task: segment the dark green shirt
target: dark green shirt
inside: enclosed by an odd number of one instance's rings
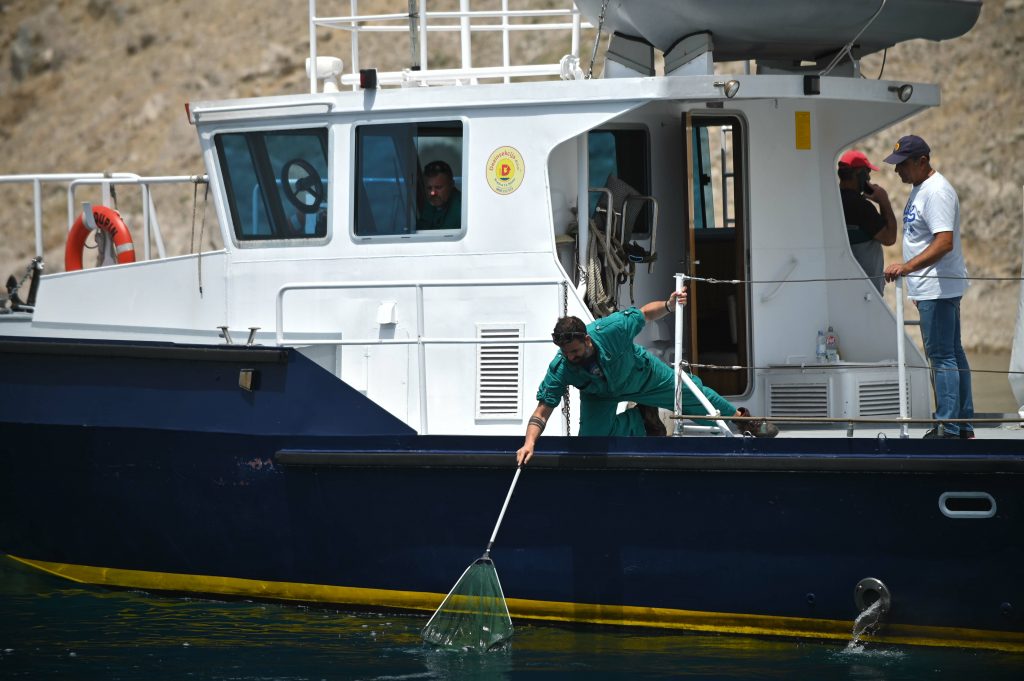
[[[416,225],[417,230],[446,229],[461,229],[461,192],[457,189],[453,188],[449,201],[440,207],[436,207],[428,203],[424,205]]]
[[[635,306],[594,321],[585,328],[597,350],[596,357],[600,371],[595,373],[590,366],[571,364],[560,351],[551,362],[537,393],[537,400],[551,406],[558,406],[567,385],[574,385],[585,396],[608,398],[641,393],[650,388],[651,384],[672,384],[674,376],[670,366],[653,356],[644,348],[632,341],[647,324],[643,312]]]

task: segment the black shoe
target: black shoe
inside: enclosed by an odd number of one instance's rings
[[[647,436],[667,436],[667,430],[659,415],[659,409],[656,407],[638,404],[636,408],[638,409],[642,418],[645,430]]]
[[[976,439],[975,433],[973,429],[966,429],[962,428],[960,431],[959,436],[960,439]]]
[[[924,433],[923,439],[960,439],[961,435],[957,434],[944,433],[940,434],[938,428],[934,428]]]

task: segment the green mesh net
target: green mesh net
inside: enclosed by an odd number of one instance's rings
[[[513,635],[513,627],[495,567],[491,559],[485,555],[469,566],[421,632],[422,638],[428,643],[448,648],[487,650],[497,647]]]

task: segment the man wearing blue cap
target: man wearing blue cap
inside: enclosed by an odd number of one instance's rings
[[[924,140],[914,135],[900,137],[892,152],[883,162],[893,164],[902,181],[913,186],[903,213],[903,263],[889,263],[884,272],[886,282],[915,273],[907,278],[908,296],[918,307],[925,350],[935,375],[935,418],[943,423],[925,433],[925,438],[974,438],[973,428],[969,424],[943,422],[947,419],[968,419],[974,416],[970,369],[961,343],[960,302],[968,284],[961,244],[959,199],[952,185],[930,165],[930,148]]]

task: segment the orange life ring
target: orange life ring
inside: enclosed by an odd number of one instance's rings
[[[119,264],[135,262],[135,255],[133,242],[128,228],[118,212],[111,208],[104,206],[92,206],[93,216],[98,228],[108,233],[113,240],[115,253]],[[67,239],[65,253],[65,271],[72,271],[81,270],[83,266],[83,250],[87,236],[91,230],[87,227],[82,214],[77,218],[70,231]]]

